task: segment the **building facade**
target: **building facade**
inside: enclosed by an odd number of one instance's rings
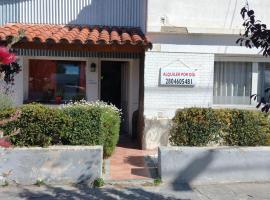
[[[143,146],[151,149],[159,145],[168,145],[168,132],[171,119],[178,108],[195,107],[234,108],[255,109],[256,102],[250,100],[250,94],[264,94],[264,89],[270,86],[269,72],[270,68],[270,59],[263,57],[258,49],[248,49],[235,44],[238,38],[242,28],[243,20],[240,14],[241,9],[247,1],[227,0],[170,0],[169,2],[165,0],[148,0],[147,25],[147,35],[153,44],[153,49],[146,52],[145,65],[145,89],[144,104],[145,128]],[[167,71],[174,72],[194,72],[196,77],[187,77],[196,82],[196,84],[178,85],[165,85],[160,82],[163,77],[163,71]],[[255,10],[256,18],[267,24],[270,24],[270,19],[267,14],[267,10],[270,6],[270,2],[266,0],[249,0],[250,8]],[[180,78],[187,79],[181,75]]]
[[[22,71],[15,79],[14,100],[17,105],[34,101],[53,104],[83,97],[90,101],[101,100],[113,103],[123,110],[123,126],[122,131],[138,137],[143,149],[151,149],[168,144],[168,132],[171,120],[178,108],[195,107],[233,108],[254,109],[255,102],[250,101],[250,95],[257,93],[262,94],[265,88],[270,87],[270,80],[267,75],[270,71],[270,59],[263,57],[258,49],[247,49],[236,44],[243,22],[239,13],[246,1],[228,0],[172,0],[168,1],[162,0],[61,0],[57,1],[49,0],[0,0],[0,39],[3,43],[10,37],[16,35],[18,30],[24,30],[24,38],[14,46],[19,56],[19,61],[22,66]],[[256,17],[265,23],[270,25],[270,19],[267,15],[267,9],[270,5],[269,0],[251,0],[250,5],[256,12]]]
[[[122,110],[123,114],[122,131],[131,134],[132,130],[132,114],[139,109],[139,73],[143,71],[143,60],[145,51],[152,46],[145,36],[146,22],[146,0],[62,0],[58,1],[50,0],[0,0],[0,39],[3,43],[20,32],[22,37],[20,41],[12,47],[17,53],[19,62],[23,69],[16,77],[13,98],[16,105],[35,101],[47,104],[59,104],[72,100],[85,99],[89,101],[103,100],[112,103]]]

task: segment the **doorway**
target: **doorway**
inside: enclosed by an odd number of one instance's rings
[[[129,132],[129,100],[128,102],[129,94],[129,89],[128,91],[129,83],[129,63],[127,62],[111,61],[102,61],[101,64],[101,86],[100,99],[105,102],[110,103],[114,105],[119,109],[121,109],[122,113],[121,132],[121,134],[128,134]]]

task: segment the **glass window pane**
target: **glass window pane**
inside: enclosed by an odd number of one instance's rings
[[[270,102],[269,95],[270,97],[270,91],[266,90],[269,88],[270,88],[270,64],[268,63],[260,63],[259,66],[259,70],[258,87],[258,92],[259,98],[262,97],[266,97],[267,102]]]
[[[214,104],[250,104],[250,99],[252,83],[252,63],[236,62],[215,62],[214,71]]]
[[[85,87],[86,83],[85,78],[85,62],[61,61],[39,60],[30,60],[29,67],[29,100],[47,103],[59,103],[64,101],[73,100],[79,100],[85,98]]]

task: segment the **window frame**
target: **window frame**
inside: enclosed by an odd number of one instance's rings
[[[252,63],[252,77],[251,94],[256,94],[258,93],[259,75],[259,63],[270,63],[270,58],[263,57],[259,55],[254,56],[254,55],[245,56],[239,55],[232,55],[216,54],[215,57],[214,62],[250,62]],[[216,108],[235,108],[252,110],[256,110],[256,106],[258,101],[251,101],[251,104],[247,105],[241,104],[214,104],[214,76],[215,75],[213,75],[213,80],[212,101],[211,107]],[[213,73],[214,74],[214,67],[214,63],[213,64]]]
[[[64,62],[85,62],[85,82],[86,80],[85,87],[85,97],[87,100],[89,95],[88,93],[89,87],[87,83],[88,79],[88,75],[89,71],[88,69],[89,63],[94,62],[96,62],[96,59],[94,58],[91,59],[82,57],[59,57],[51,56],[53,57],[45,56],[35,56],[37,57],[31,56],[24,56],[23,59],[23,77],[25,77],[23,81],[23,103],[28,103],[29,101],[29,80],[30,74],[29,72],[30,60],[48,60]],[[44,103],[42,104],[46,104],[48,103]],[[53,105],[55,104],[50,104]]]
[[[241,103],[243,104],[229,103],[224,103],[226,104],[220,103],[215,103],[214,101],[215,97],[224,97],[225,99],[225,96],[216,96],[214,95],[215,93],[215,77],[216,73],[215,72],[216,66],[221,67],[221,70],[225,70],[226,71],[224,68],[229,67],[229,69],[236,68],[239,66],[236,65],[242,64],[246,64],[246,67],[250,67],[250,70],[247,77],[246,78],[250,79],[249,90],[250,88],[250,95],[246,96],[240,96],[236,95],[230,96],[226,96],[228,99],[236,97],[242,98],[241,97],[245,98],[249,97],[252,93],[252,84],[253,68],[253,64],[252,62],[248,62],[230,61],[214,61],[213,79],[213,105],[228,105],[243,106],[247,106],[251,105],[251,101],[247,104]],[[229,79],[233,82],[229,82],[229,83],[233,83],[235,81],[235,77],[229,77],[229,78],[225,76],[226,78],[224,79]],[[232,94],[233,93],[235,92],[235,88],[231,89]],[[228,73],[228,75],[231,75],[232,72],[231,71],[227,71]],[[225,89],[226,91],[230,89],[230,86],[229,89],[226,85]],[[219,91],[218,93],[222,92],[223,91],[224,93],[224,86],[223,88],[222,86],[223,90]],[[216,65],[217,62],[220,65]],[[242,66],[244,65],[240,66],[239,67],[244,67]],[[234,75],[236,74],[234,73],[233,73]],[[223,75],[222,77],[224,78]],[[235,63],[235,67],[234,65]]]

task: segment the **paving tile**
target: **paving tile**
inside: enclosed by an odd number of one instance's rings
[[[153,155],[157,153],[157,150],[154,150],[148,151],[138,149],[129,139],[125,139],[125,140],[121,142],[110,159],[110,179],[113,180],[117,180],[142,179],[151,178],[151,173],[148,171],[153,169],[148,167],[146,162],[145,161],[145,156],[149,155]]]

